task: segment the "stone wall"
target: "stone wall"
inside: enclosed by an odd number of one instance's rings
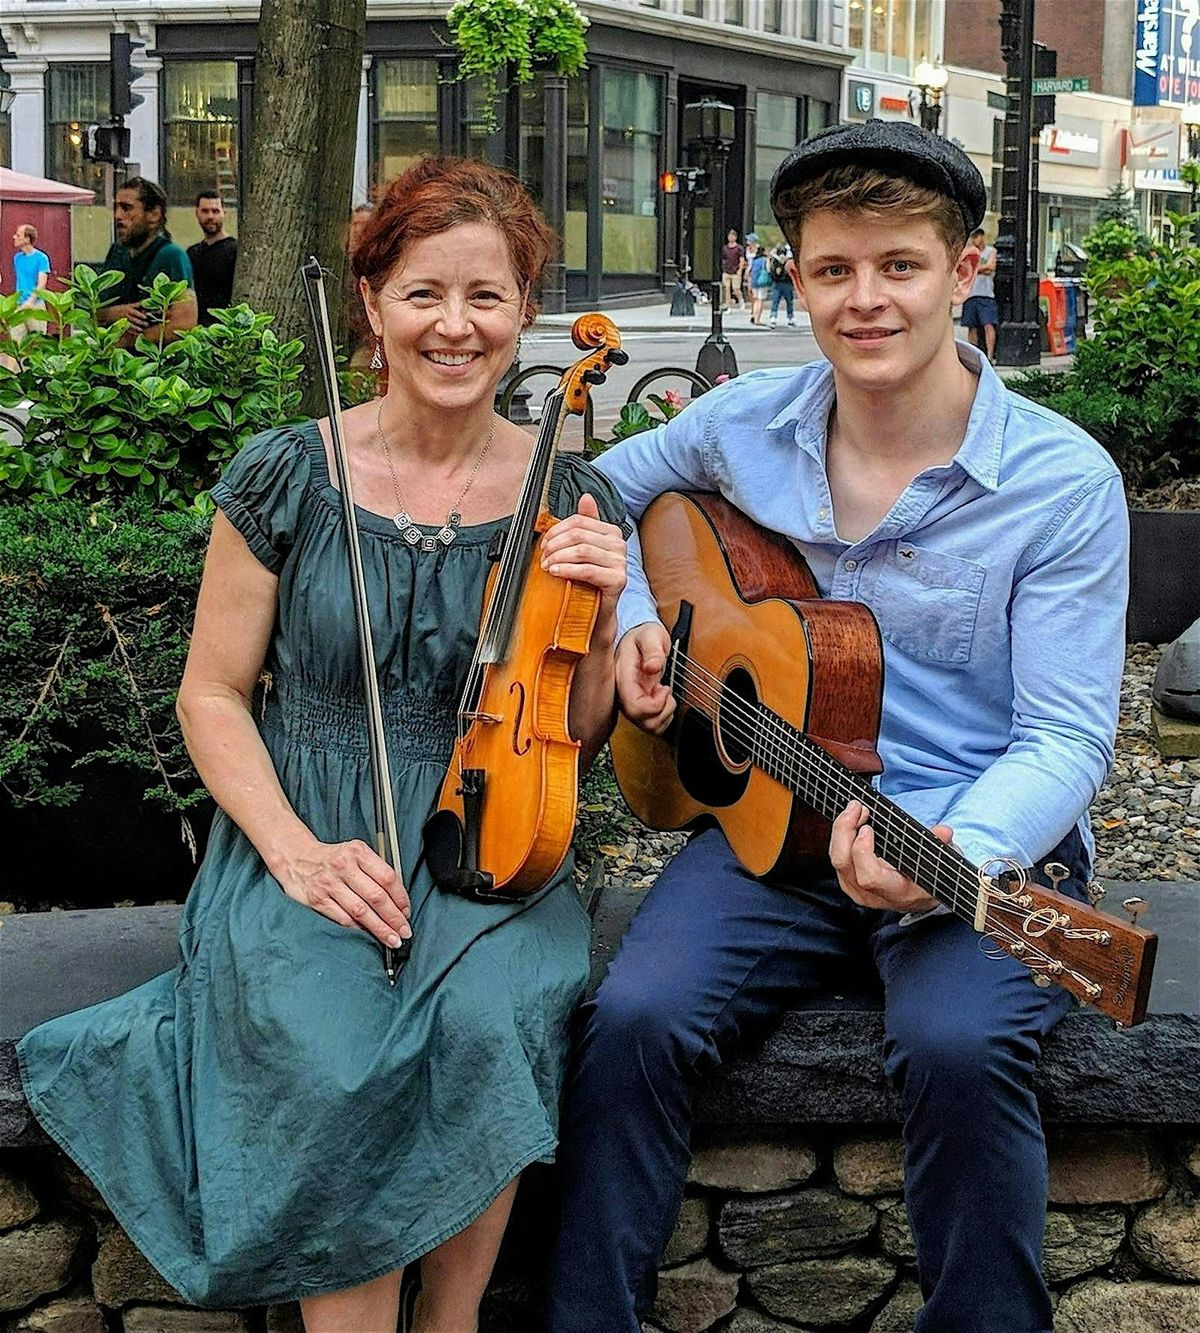
[[[842,1333],[907,1333],[920,1306],[912,1238],[905,1216],[900,1141],[893,1133],[816,1130],[734,1139],[702,1131],[678,1225],[665,1256],[651,1329],[663,1333],[767,1333],[835,1328]],[[1047,1220],[1045,1270],[1055,1295],[1057,1333],[1179,1333],[1200,1327],[1200,1132],[1081,1128],[1051,1131],[1051,1206]],[[0,1156],[0,1328],[19,1333],[301,1333],[295,1305],[248,1311],[201,1312],[185,1307],[118,1228],[89,1182],[55,1149],[12,1150]],[[514,1308],[513,1294],[529,1290],[519,1281],[493,1305],[481,1333],[534,1333],[539,1324],[528,1306]]]

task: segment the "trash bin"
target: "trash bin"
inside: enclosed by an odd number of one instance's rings
[[[1047,351],[1052,355],[1058,356],[1068,354],[1065,332],[1067,320],[1065,281],[1044,276],[1039,283],[1039,297],[1046,311],[1046,323]]]
[[[1068,353],[1074,353],[1076,346],[1079,308],[1078,293],[1078,282],[1075,278],[1055,279],[1063,288],[1065,300],[1065,312],[1064,339]]]

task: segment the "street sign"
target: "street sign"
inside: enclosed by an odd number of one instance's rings
[[[1057,94],[1089,91],[1090,81],[1088,77],[1060,78],[1036,78],[1032,80],[1032,96],[1047,96]]]

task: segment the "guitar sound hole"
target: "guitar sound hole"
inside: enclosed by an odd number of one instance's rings
[[[726,679],[722,692],[717,718],[717,733],[720,745],[730,764],[736,768],[742,768],[751,761],[758,698],[753,679],[745,668],[735,668]]]

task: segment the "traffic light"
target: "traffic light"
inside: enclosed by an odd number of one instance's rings
[[[143,47],[145,42],[134,42],[126,33],[112,33],[110,37],[110,98],[109,115],[114,118],[123,118],[144,101],[144,96],[133,91],[132,84],[139,74],[132,66],[132,54],[134,47]]]
[[[128,127],[97,124],[91,124],[84,127],[81,147],[84,160],[99,163],[117,163],[127,160],[130,150],[130,131]]]
[[[1039,95],[1032,98],[1032,130],[1034,135],[1038,135],[1045,126],[1054,124],[1056,119],[1056,101],[1054,95]],[[1033,75],[1035,79],[1055,77],[1057,71],[1057,51],[1042,44],[1034,42]]]
[[[679,192],[679,179],[676,173],[668,170],[660,174],[659,181],[660,189],[666,194],[674,194]]]

